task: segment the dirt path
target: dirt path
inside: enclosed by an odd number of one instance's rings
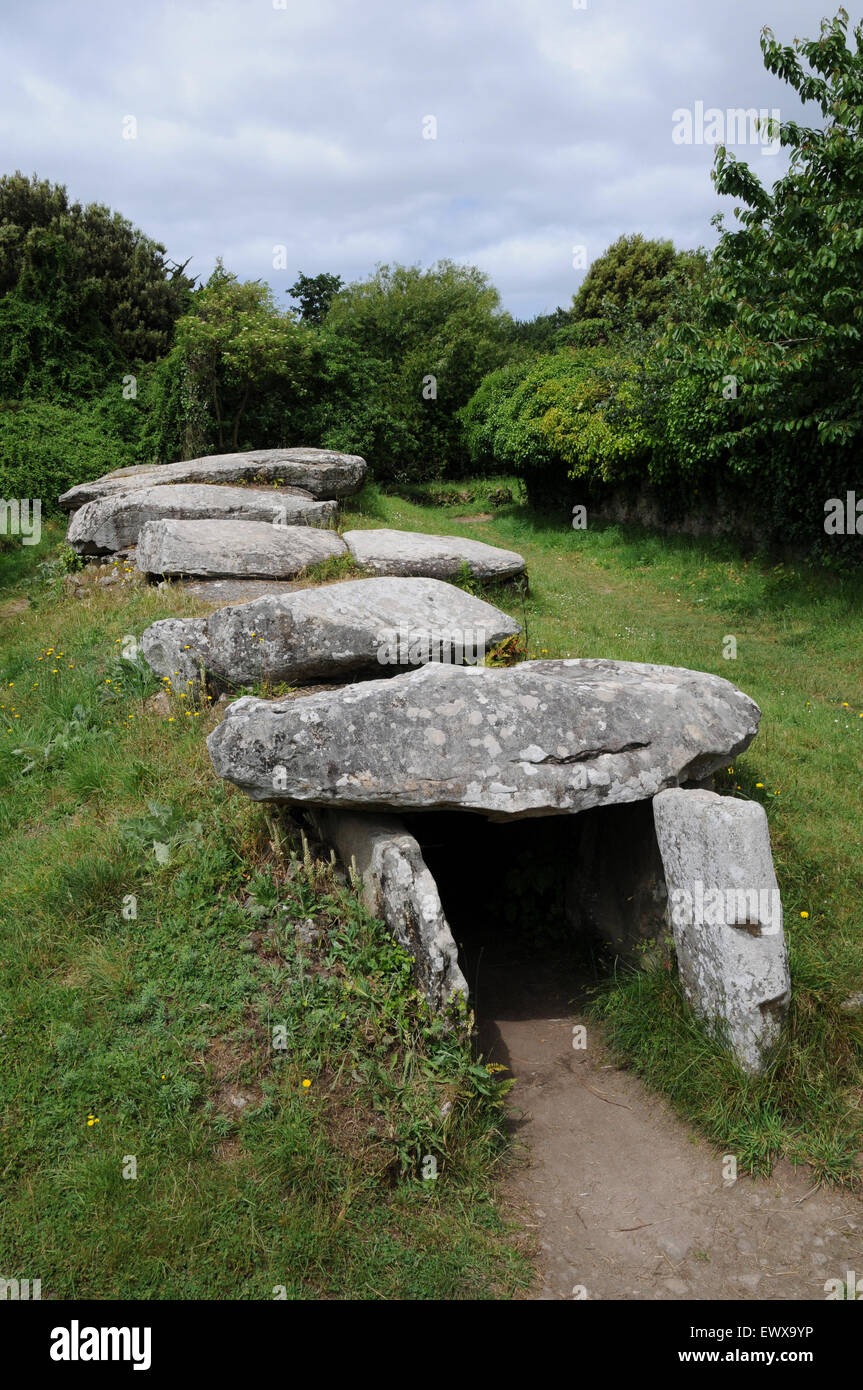
[[[572,1299],[582,1288],[589,1299],[683,1300],[825,1299],[825,1281],[856,1271],[863,1288],[863,1203],[853,1195],[833,1189],[815,1190],[807,1172],[779,1164],[771,1180],[723,1180],[723,1158],[633,1077],[612,1065],[596,1028],[579,1013],[579,984],[553,964],[540,967],[486,944],[479,962],[474,948],[470,966],[477,983],[481,1044],[487,1057],[508,1067],[517,1081],[511,1095],[512,1123],[523,1160],[507,1182],[507,1195],[537,1242],[538,1285],[530,1297],[542,1300]],[[573,1050],[573,1025],[587,1024],[587,1049]]]

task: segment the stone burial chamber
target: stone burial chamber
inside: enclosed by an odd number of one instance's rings
[[[788,969],[764,812],[757,806],[696,787],[749,746],[757,731],[761,711],[741,690],[719,676],[666,666],[587,659],[524,662],[509,668],[429,664],[406,673],[278,701],[245,697],[232,703],[207,742],[214,770],[255,800],[284,803],[308,812],[320,836],[362,874],[366,901],[411,953],[428,1000],[436,1010],[467,990],[446,910],[446,862],[437,882],[423,856],[421,840],[436,840],[453,859],[476,839],[479,817],[488,874],[529,845],[532,824],[543,820],[559,868],[562,911],[573,932],[593,932],[620,955],[634,955],[639,944],[673,933],[684,995],[709,1028],[750,1072],[763,1067],[777,1041],[789,995]],[[433,835],[422,828],[438,816]]]

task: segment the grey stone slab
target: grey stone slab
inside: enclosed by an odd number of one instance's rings
[[[70,489],[58,499],[66,510],[73,510],[87,502],[120,492],[173,483],[197,482],[228,483],[260,479],[268,482],[277,481],[304,489],[317,499],[337,499],[351,495],[361,487],[366,473],[367,464],[362,457],[323,449],[301,447],[284,449],[268,449],[215,455],[168,464],[146,465],[116,470],[92,481],[81,483]]]
[[[250,577],[291,578],[309,565],[346,553],[346,548],[334,532],[303,526],[278,526],[256,521],[161,520],[146,522],[140,533],[136,556],[137,568],[146,573],[160,575],[190,575],[206,577]]]
[[[525,561],[521,555],[477,541],[464,538],[385,529],[347,530],[342,536],[356,562],[371,573],[383,575],[420,576],[448,579],[455,578],[466,564],[472,576],[482,579],[507,579],[525,571]]]
[[[461,808],[500,817],[558,814],[651,797],[664,788],[703,777],[746,748],[757,732],[760,711],[752,700],[723,678],[679,668],[599,660],[530,661],[511,668],[463,667],[431,663],[409,673],[288,702],[242,698],[228,707],[224,721],[207,740],[216,773],[238,784],[251,798],[381,811]]]
[[[195,679],[202,668],[233,685],[251,684],[263,678],[297,684],[363,673],[382,675],[385,669],[418,665],[430,660],[476,662],[496,643],[521,631],[518,623],[490,604],[440,580],[413,578],[372,578],[310,588],[221,609],[203,618],[162,620],[150,626],[142,636],[142,653],[153,669],[162,676],[181,672],[186,679]]]
[[[85,503],[71,516],[66,538],[69,545],[81,554],[114,553],[135,546],[142,527],[147,521],[173,519],[264,521],[282,525],[332,526],[337,509],[336,501],[318,501],[299,494],[279,490],[189,483],[150,487]]]
[[[653,803],[655,825],[669,897],[669,909],[683,988],[691,1005],[715,1033],[726,1039],[742,1068],[752,1073],[762,1070],[780,1034],[790,997],[790,981],[780,895],[773,864],[766,813],[759,804],[700,790],[669,789],[656,796]]]

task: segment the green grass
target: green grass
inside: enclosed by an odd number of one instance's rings
[[[568,516],[539,515],[520,502],[500,509],[487,522],[459,522],[464,504],[428,507],[368,488],[344,525],[392,527],[464,535],[520,551],[528,562],[530,585],[526,597],[502,586],[482,591],[524,624],[528,657],[601,657],[685,666],[727,677],[753,697],[764,711],[759,735],[746,754],[716,780],[719,791],[760,801],[766,808],[784,909],[794,993],[786,1042],[763,1078],[745,1078],[687,1014],[674,974],[623,971],[595,1005],[617,1054],[724,1150],[736,1154],[742,1171],[766,1173],[777,1156],[812,1165],[817,1178],[860,1184],[863,1143],[863,1014],[842,1010],[842,1002],[863,986],[863,579],[742,557],[732,545],[658,536],[619,526],[573,531]]]

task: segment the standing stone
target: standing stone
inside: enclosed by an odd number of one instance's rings
[[[283,527],[257,521],[161,520],[147,522],[140,533],[136,557],[138,570],[158,575],[293,577],[308,566],[347,552],[336,533],[303,526]]]
[[[766,814],[760,805],[701,790],[666,789],[653,800],[656,830],[669,896],[669,907],[683,990],[689,1002],[714,1035],[725,1038],[742,1068],[754,1074],[762,1070],[780,1034],[790,998],[790,981],[780,896],[772,859]]]
[[[444,913],[435,882],[423,859],[419,844],[397,817],[371,817],[363,814],[317,810],[311,816],[321,838],[333,847],[347,867],[353,861],[363,881],[363,898],[371,913],[384,921],[401,946],[414,958],[416,977],[431,1007],[439,1012],[460,992],[467,999],[468,985],[459,967],[457,947]]]

